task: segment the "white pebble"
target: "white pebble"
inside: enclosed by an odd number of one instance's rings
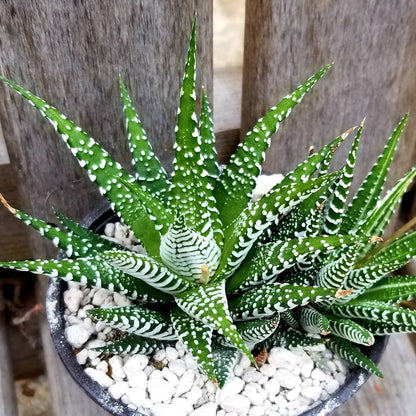
[[[279,347],[275,347],[270,350],[268,358],[268,362],[272,365],[277,368],[282,368],[290,370],[295,367],[298,360],[297,356],[289,350]]]
[[[85,365],[87,361],[88,355],[88,350],[84,348],[76,354],[76,357],[78,364],[83,365]]]
[[[174,397],[172,400],[172,404],[176,407],[181,411],[182,411],[187,415],[189,415],[193,410],[193,406],[189,403],[187,399],[179,397]],[[174,413],[172,416],[174,415],[177,416]]]
[[[158,403],[153,406],[152,407],[152,413],[156,416],[173,416],[171,415],[180,416],[187,416],[187,414],[184,410],[179,408],[173,404],[165,403]]]
[[[206,403],[193,411],[190,415],[191,416],[215,416],[219,414],[219,411],[217,414],[217,405],[214,403]]]
[[[186,370],[182,376],[180,377],[176,390],[175,395],[178,396],[188,392],[191,389],[194,382],[195,376],[194,370]]]
[[[303,377],[310,377],[312,371],[314,367],[314,362],[310,359],[304,361],[301,367],[301,373]]]
[[[332,394],[339,388],[339,384],[337,380],[335,379],[331,379],[325,386],[325,390],[330,394]]]
[[[250,400],[246,397],[240,394],[239,394],[232,396],[228,397],[220,403],[221,407],[228,412],[236,412],[240,415],[244,415],[248,413],[250,406]]]
[[[131,303],[129,299],[124,295],[123,295],[116,292],[113,294],[114,300],[114,302],[116,306],[129,306]]]
[[[170,400],[175,392],[175,389],[170,383],[163,379],[153,378],[148,380],[148,390],[150,398],[154,404],[155,403],[166,402]]]
[[[115,228],[115,224],[113,223],[108,223],[105,225],[104,234],[109,237],[114,237]]]
[[[170,368],[164,367],[162,370],[162,374],[164,377],[171,385],[176,387],[178,385],[179,381],[178,376],[169,369]]]
[[[88,354],[88,358],[89,356],[90,360],[93,360],[99,357],[102,353],[99,351],[94,350],[93,348],[97,348],[105,346],[106,344],[103,340],[97,339],[91,341],[87,344]]]
[[[300,377],[296,375],[295,375],[288,370],[283,368],[279,369],[278,369],[275,375],[281,386],[288,389],[292,389],[298,385],[300,385],[302,381]]]
[[[113,355],[109,360],[109,364],[111,367],[111,374],[113,378],[118,379],[123,379],[127,376],[126,375],[123,370],[123,362],[122,358],[118,355]]]
[[[147,402],[146,392],[144,389],[138,388],[129,388],[126,392],[125,396],[129,403],[133,404],[138,407],[144,406]]]
[[[96,369],[101,371],[105,373],[109,372],[108,371],[108,363],[105,361],[103,360],[102,359],[96,367]]]
[[[301,394],[305,397],[313,400],[316,401],[320,398],[322,391],[321,387],[317,386],[310,386],[302,389]]]
[[[267,393],[268,393],[270,397],[274,397],[277,396],[280,390],[281,386],[279,382],[276,378],[272,378],[264,384],[264,388]]]
[[[178,352],[175,348],[167,346],[165,351],[166,355],[166,359],[169,361],[173,361],[177,359],[178,359]]]
[[[130,376],[128,379],[128,384],[132,387],[140,388],[145,389],[147,388],[148,377],[146,375],[144,371],[137,371],[137,372],[130,374]]]
[[[99,383],[102,387],[107,388],[111,386],[114,382],[108,375],[99,370],[92,368],[85,368],[85,373],[95,381]]]
[[[92,300],[92,304],[96,306],[102,306],[110,295],[108,290],[101,288],[97,290],[97,291],[94,295]]]
[[[255,405],[251,407],[248,414],[250,416],[262,416],[265,414],[265,410],[263,406],[259,405]]]
[[[218,389],[216,393],[216,402],[219,403],[231,396],[237,395],[238,394],[242,391],[245,385],[244,381],[240,378],[236,377],[226,383],[224,387],[222,389]]]
[[[185,349],[183,343],[179,341],[177,341],[175,345],[175,349],[177,350],[179,358],[182,358],[185,354]]]
[[[315,380],[319,380],[320,381],[325,380],[326,376],[324,372],[318,368],[315,368],[311,373],[311,378]]]
[[[185,363],[182,359],[176,359],[176,360],[169,362],[168,367],[169,369],[179,377],[180,377],[184,374],[187,369],[187,365]]]
[[[244,391],[241,393],[249,399],[252,405],[256,405],[260,406],[262,405],[264,400],[263,396],[259,393],[255,384],[251,383],[246,385]]]
[[[70,343],[73,348],[81,348],[88,340],[92,332],[89,327],[83,324],[76,324],[78,325],[73,325],[66,328],[65,332],[67,341]]]
[[[286,397],[288,401],[292,401],[296,400],[301,392],[301,385],[297,386],[291,390],[290,390],[286,393]]]
[[[270,378],[276,373],[276,367],[272,366],[274,365],[268,364],[266,363],[260,367],[260,372],[266,376]]]
[[[250,359],[245,355],[243,354],[241,357],[240,361],[238,365],[242,368],[244,369],[250,367],[251,363]]]
[[[123,381],[120,381],[116,382],[108,388],[109,393],[117,400],[121,398],[127,391],[129,387],[128,383]]]
[[[154,360],[157,361],[163,361],[166,357],[166,353],[164,349],[162,349],[157,351],[156,351],[153,356]]]
[[[248,367],[245,371],[242,376],[242,379],[247,383],[253,383],[251,382],[262,384],[267,381],[268,378],[265,376],[259,371],[253,367]]]
[[[81,302],[83,298],[83,292],[76,286],[74,286],[64,292],[64,301],[67,308],[70,312],[75,313],[79,310]]]
[[[190,391],[185,394],[186,399],[193,405],[197,404],[198,400],[202,397],[202,391],[200,387],[195,386],[193,387],[192,387]]]
[[[126,374],[128,378],[132,376],[135,372],[140,371],[141,371],[147,366],[149,359],[147,356],[141,354],[137,354],[132,356],[124,363],[123,370],[125,374]]]

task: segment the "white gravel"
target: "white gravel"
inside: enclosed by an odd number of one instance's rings
[[[68,341],[77,352],[78,363],[86,367],[85,372],[92,378],[109,391],[112,396],[133,409],[151,409],[155,416],[245,416],[295,416],[318,404],[336,391],[345,381],[348,370],[347,364],[323,345],[307,348],[298,348],[288,349],[277,347],[270,349],[266,363],[258,370],[252,367],[248,358],[243,355],[234,370],[234,377],[220,390],[199,371],[193,358],[185,352],[183,345],[178,341],[175,348],[169,347],[159,350],[151,358],[141,354],[105,357],[89,348],[96,346],[103,345],[104,341],[112,336],[114,331],[99,322],[94,323],[87,316],[87,310],[97,306],[123,306],[131,303],[124,295],[113,294],[103,289],[88,289],[70,281],[69,287],[64,296],[67,326],[66,331]],[[135,243],[132,237],[120,224],[107,224],[106,231],[111,240],[116,237],[128,246]],[[158,369],[154,366],[153,362],[158,362]]]

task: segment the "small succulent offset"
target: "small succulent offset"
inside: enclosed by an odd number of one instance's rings
[[[394,210],[416,173],[415,167],[384,197],[380,197],[387,172],[407,116],[397,126],[380,156],[350,204],[346,204],[363,126],[358,128],[344,168],[329,174],[329,166],[335,150],[353,129],[342,134],[320,150],[309,154],[307,159],[262,197],[254,202],[252,196],[271,137],[294,107],[331,66],[327,65],[270,110],[247,135],[222,171],[217,164],[210,107],[204,92],[199,118],[195,112],[195,28],[194,24],[187,58],[178,114],[173,172],[170,178],[154,154],[125,87],[120,79],[121,94],[135,176],[131,176],[79,127],[44,101],[6,78],[1,79],[22,95],[50,121],[119,217],[134,234],[147,253],[141,254],[107,240],[58,213],[63,229],[53,226],[9,206],[2,196],[2,202],[18,218],[38,231],[67,253],[66,259],[1,262],[0,267],[29,271],[126,294],[133,302],[132,306],[90,310],[91,316],[125,332],[123,336],[99,350],[105,353],[150,353],[179,339],[193,356],[203,372],[220,386],[224,385],[241,353],[247,354],[255,366],[254,351],[273,346],[311,345],[323,342],[345,359],[380,376],[382,372],[353,344],[372,345],[375,335],[399,332],[416,332],[416,312],[402,308],[396,303],[416,294],[416,276],[385,277],[416,255],[416,233],[403,228],[385,241],[380,238]]]

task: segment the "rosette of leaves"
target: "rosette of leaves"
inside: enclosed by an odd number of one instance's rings
[[[328,346],[348,360],[380,375],[379,370],[352,343],[370,345],[375,335],[396,332],[410,332],[416,329],[415,313],[398,307],[395,303],[416,293],[415,277],[384,277],[416,255],[415,233],[406,233],[378,244],[383,230],[416,171],[412,170],[385,197],[380,198],[384,180],[405,119],[398,126],[377,162],[350,205],[345,206],[352,177],[362,126],[358,130],[345,165],[340,171],[328,173],[333,152],[353,129],[339,136],[303,162],[261,198],[253,203],[252,196],[271,137],[296,105],[331,66],[327,65],[268,111],[246,136],[221,172],[217,163],[211,113],[207,96],[203,93],[200,115],[195,114],[195,27],[194,23],[187,57],[179,105],[172,176],[168,176],[153,151],[124,84],[120,79],[122,102],[135,176],[131,175],[78,126],[40,98],[7,79],[1,79],[24,97],[52,124],[121,220],[135,235],[147,253],[141,254],[107,240],[57,212],[62,228],[52,226],[12,207],[1,197],[3,204],[18,218],[34,228],[67,253],[65,259],[1,262],[0,266],[46,275],[124,294],[132,300],[132,306],[90,310],[91,316],[125,332],[125,336],[99,349],[104,353],[151,353],[163,346],[180,340],[205,374],[223,386],[242,352],[255,364],[252,348],[267,345],[311,345],[328,340]]]

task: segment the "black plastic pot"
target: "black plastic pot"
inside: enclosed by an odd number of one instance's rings
[[[106,410],[116,416],[140,416],[145,414],[131,409],[118,400],[114,399],[103,387],[93,380],[84,372],[84,368],[78,364],[72,348],[65,338],[65,326],[63,293],[67,286],[66,282],[52,278],[47,291],[46,309],[52,338],[59,356],[67,369],[76,382],[86,391],[88,395]],[[300,416],[323,416],[329,414],[356,393],[372,374],[358,367],[350,372],[344,385],[342,386],[326,400],[310,410]],[[106,224],[118,219],[106,204],[84,220],[83,225],[88,227],[98,233],[102,233]],[[365,348],[364,351],[371,360],[378,364],[388,342],[388,336],[376,337],[376,341],[373,346]]]

